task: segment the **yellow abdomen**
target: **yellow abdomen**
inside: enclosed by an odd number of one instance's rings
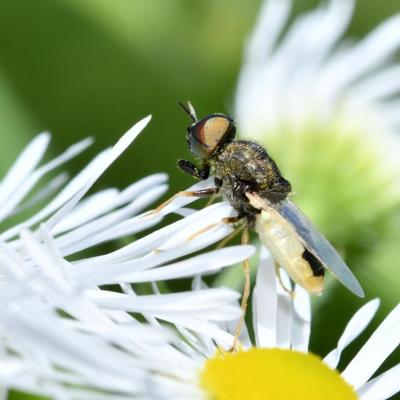
[[[269,212],[264,210],[256,217],[255,229],[259,236],[262,243],[267,247],[278,264],[285,269],[292,279],[310,293],[318,294],[322,292],[324,283],[324,276],[315,276],[309,262],[304,259],[303,255],[305,251],[305,247],[299,240],[298,235],[288,223],[282,218],[277,218],[277,215],[273,215]]]

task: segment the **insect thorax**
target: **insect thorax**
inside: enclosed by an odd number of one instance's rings
[[[259,212],[250,205],[245,194],[247,192],[256,192],[262,197],[273,203],[277,203],[285,199],[291,191],[290,183],[282,177],[280,172],[277,166],[262,146],[250,141],[232,141],[210,158],[211,173],[216,176],[216,182],[220,187],[221,194],[241,216],[244,216],[251,220]]]

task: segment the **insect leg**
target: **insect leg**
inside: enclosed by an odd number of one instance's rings
[[[280,268],[279,264],[275,261],[274,260],[275,272],[279,283],[282,288],[289,296],[293,298],[294,294],[294,291],[287,288],[283,282],[282,279],[280,272]]]
[[[238,344],[238,341],[245,318],[247,307],[247,305],[250,294],[251,283],[250,282],[250,264],[248,259],[243,261],[243,268],[245,276],[245,280],[243,294],[242,298],[241,305],[242,314],[237,324],[235,329],[234,340],[231,350],[236,352]],[[244,225],[242,236],[242,244],[247,245],[249,242],[249,230],[247,225]]]
[[[207,164],[201,169],[197,168],[194,164],[187,160],[178,160],[177,165],[180,170],[189,175],[190,175],[199,180],[204,180],[208,178],[209,176],[210,168]]]
[[[215,223],[208,225],[201,229],[196,232],[188,237],[186,240],[186,242],[189,242],[198,236],[206,232],[219,225],[220,225],[220,222],[216,222],[218,223]]]
[[[186,240],[188,242],[189,242],[195,238],[203,233],[208,231],[213,228],[214,228],[222,223],[225,224],[231,224],[238,221],[238,217],[230,217],[228,218],[222,218],[221,221],[208,225],[203,228],[200,229],[196,232],[189,236]]]
[[[214,201],[216,197],[216,195],[212,195],[208,201],[205,206],[206,207],[210,206]]]
[[[155,214],[159,212],[168,205],[175,199],[180,196],[184,196],[195,197],[203,198],[211,196],[217,193],[218,193],[219,189],[217,188],[207,188],[209,189],[205,189],[196,191],[183,191],[179,192],[164,202],[154,209],[148,212],[147,215],[150,215]]]
[[[196,232],[187,238],[187,242],[192,240],[196,237],[203,233],[204,233],[213,228],[220,225],[222,223],[227,224],[231,224],[236,222],[240,220],[242,218],[238,217],[226,217],[228,218],[224,218],[219,222],[208,225]],[[229,237],[231,234],[227,236]],[[223,246],[218,246],[221,247]]]
[[[244,226],[242,225],[240,225],[220,242],[216,247],[216,249],[222,248],[223,247],[231,240],[239,234],[244,228]]]

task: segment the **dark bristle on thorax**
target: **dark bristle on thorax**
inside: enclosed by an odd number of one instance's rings
[[[244,140],[233,140],[223,145],[210,157],[209,162],[211,169],[211,174],[215,176],[220,185],[220,192],[223,196],[241,216],[247,216],[252,220],[257,212],[249,203],[246,193],[256,193],[267,200],[272,203],[278,203],[283,200],[286,199],[291,190],[290,182],[283,178],[276,164],[263,147],[255,142]]]

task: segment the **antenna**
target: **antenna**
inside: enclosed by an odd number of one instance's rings
[[[190,101],[187,101],[187,103],[185,106],[182,102],[178,102],[178,103],[182,108],[190,117],[195,123],[198,121],[195,110],[193,106]]]

